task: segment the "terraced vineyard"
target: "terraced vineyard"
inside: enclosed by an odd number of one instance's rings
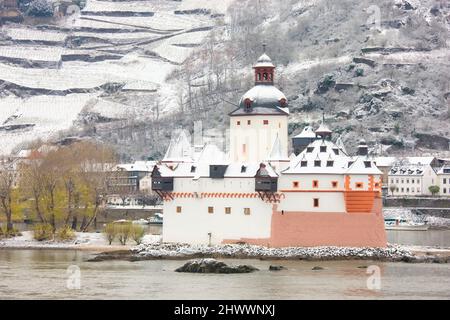
[[[173,1],[160,0],[126,1],[105,1],[89,0],[84,8],[75,14],[46,22],[17,24],[12,23],[3,26],[0,35],[0,154],[7,154],[37,138],[57,138],[61,131],[73,128],[74,123],[92,115],[112,121],[138,115],[143,118],[153,112],[149,107],[155,99],[161,99],[158,103],[161,107],[160,114],[167,114],[177,106],[175,84],[166,81],[166,77],[180,66],[196,47],[200,46],[211,30],[220,26],[227,8],[231,0],[223,1],[218,5],[212,0],[195,0]]]

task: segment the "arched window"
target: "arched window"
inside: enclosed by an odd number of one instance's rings
[[[268,80],[268,73],[264,73],[263,75],[263,79],[266,80]]]
[[[261,81],[261,73],[258,73],[257,76],[257,80],[260,81]]]
[[[285,107],[287,103],[287,100],[285,98],[281,98],[283,99],[280,99],[280,105],[283,107]]]

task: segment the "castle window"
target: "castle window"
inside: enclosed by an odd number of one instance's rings
[[[327,161],[327,167],[333,167],[334,165],[334,161]]]
[[[251,125],[251,120],[247,120],[247,124],[250,125]]]
[[[251,213],[251,212],[250,208],[244,208],[244,214],[246,215],[250,215]]]
[[[356,188],[363,188],[363,183],[358,182],[358,183],[355,184]]]
[[[317,167],[321,167],[321,161],[319,160],[315,160],[314,162],[314,166]]]
[[[332,181],[332,186],[333,188],[337,188],[338,186],[338,182],[336,181]]]
[[[242,166],[241,167],[241,173],[245,173],[247,169],[248,168],[244,165]]]
[[[325,146],[320,146],[320,152],[327,152],[327,147]]]
[[[308,153],[312,153],[314,151],[314,147],[307,147],[306,152]]]
[[[370,161],[364,161],[365,168],[371,168],[372,166]]]
[[[263,124],[266,125],[270,124],[269,123],[269,120],[263,120]]]
[[[208,207],[208,212],[209,214],[213,214],[214,212],[214,207]]]
[[[225,207],[225,214],[229,214],[227,215],[231,214],[231,207]]]
[[[195,166],[191,166],[191,171],[189,172],[194,173],[196,172],[196,167]]]
[[[318,188],[319,186],[319,181],[317,180],[313,180],[313,184],[312,182],[313,188]]]
[[[245,106],[247,109],[251,108],[252,100],[250,98],[246,98],[244,101]]]
[[[443,184],[446,184],[447,182],[446,178],[443,179]]]
[[[447,193],[447,189],[445,188],[443,188],[443,193],[446,194]]]
[[[313,206],[316,208],[320,207],[319,206],[319,199],[318,198],[314,198],[313,201]]]
[[[307,167],[307,161],[301,161],[301,167]]]
[[[295,188],[299,188],[299,182],[298,181],[294,181],[293,183],[293,187]]]
[[[237,121],[237,124],[238,126],[242,124],[241,123],[240,121]]]
[[[280,105],[283,107],[285,107],[287,103],[287,100],[285,98],[281,98],[283,99],[280,99]]]
[[[183,212],[182,211],[182,207],[181,206],[177,206],[176,208],[176,212],[179,213]]]

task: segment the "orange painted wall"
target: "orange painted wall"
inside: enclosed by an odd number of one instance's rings
[[[387,243],[384,225],[384,219],[381,212],[382,206],[381,200],[378,196],[374,201],[372,212],[361,214],[290,212],[278,212],[275,204],[272,217],[272,226],[271,237],[268,239],[241,239],[239,240],[247,243],[272,247],[283,247],[298,246],[302,247],[323,246],[358,247],[386,247]],[[238,241],[224,241],[229,244]]]

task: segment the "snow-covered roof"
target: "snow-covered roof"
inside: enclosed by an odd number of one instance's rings
[[[319,135],[326,134],[332,134],[332,132],[327,125],[323,122],[322,122],[318,129],[314,132]]]
[[[348,174],[382,174],[382,173],[376,166],[373,160],[374,159],[369,158],[366,156],[359,156],[357,157],[352,159],[353,165],[352,163],[348,169],[347,169],[345,173]]]
[[[425,171],[424,165],[416,164],[395,164],[391,169],[389,173],[389,175],[398,176],[423,176]]]
[[[229,162],[225,153],[221,150],[214,144],[206,144],[200,153],[196,162],[198,163],[207,164],[226,164]]]
[[[289,114],[289,110],[287,107],[287,100],[285,95],[278,89],[272,85],[264,84],[266,85],[257,85],[244,94],[241,99],[239,104],[239,108],[231,113],[230,116],[237,115],[246,115],[269,114],[281,114],[285,115]],[[245,107],[245,102],[247,99],[251,101],[251,107],[249,108]],[[281,102],[284,100],[284,104]]]
[[[121,169],[127,171],[131,171],[148,172],[152,172],[154,167],[157,163],[154,161],[136,161],[135,163],[123,164],[116,165],[118,169]]]
[[[393,165],[395,163],[396,159],[395,157],[377,157],[373,160],[376,162],[377,166],[382,167],[389,167]]]
[[[348,153],[346,150],[345,144],[344,144],[341,136],[339,136],[335,143],[338,148],[342,150],[345,154],[349,154]]]
[[[178,136],[172,139],[164,157],[162,161],[165,162],[193,162],[193,149],[189,140],[188,135],[185,130],[181,130]]]
[[[316,138],[316,135],[312,127],[310,126],[306,126],[302,131],[301,133],[294,137],[295,138]]]
[[[275,67],[273,63],[271,58],[265,53],[259,57],[255,65],[254,64],[254,68],[258,68],[263,67],[273,68]]]
[[[164,165],[157,167],[160,169],[161,175],[166,177],[183,178],[191,178],[195,180],[202,178],[210,178],[210,166],[214,164],[200,163],[181,163],[173,170],[169,170],[171,169]],[[233,163],[226,165],[227,167],[223,178],[252,178],[256,176],[257,172],[260,168],[260,163]],[[270,165],[266,165],[266,169],[269,176],[274,177],[278,176]]]
[[[327,140],[315,140],[306,147],[295,159],[291,160],[289,168],[282,172],[285,174],[381,174],[381,171],[377,168],[372,160],[365,156],[355,157],[349,157],[342,149],[332,142]]]
[[[287,157],[287,156],[283,150],[281,142],[278,135],[277,135],[272,147],[272,149],[268,159],[266,160],[271,161],[285,161],[289,160]]]
[[[439,175],[446,174],[446,175],[449,174],[450,176],[450,166],[446,165],[447,166],[444,166],[438,170],[437,174]]]

